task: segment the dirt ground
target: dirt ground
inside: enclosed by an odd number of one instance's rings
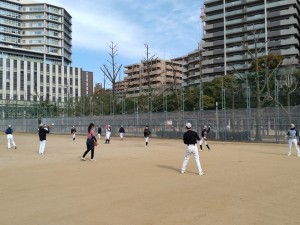
[[[6,147],[6,136],[0,135],[0,225],[200,225],[295,225],[300,224],[300,157],[296,156],[294,148],[291,156],[287,156],[287,145],[277,144],[258,144],[219,142],[210,142],[211,151],[206,150],[200,153],[200,159],[205,175],[199,176],[192,156],[185,174],[179,173],[184,156],[185,147],[181,140],[167,140],[150,138],[148,148],[144,147],[144,138],[126,138],[121,142],[118,137],[112,137],[111,144],[105,144],[102,138],[95,152],[96,162],[79,160],[85,149],[85,136],[78,136],[74,143],[69,135],[48,135],[45,157],[37,154],[39,142],[37,135],[16,133],[14,137],[19,149],[9,151]]]

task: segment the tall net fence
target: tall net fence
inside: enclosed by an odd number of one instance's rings
[[[117,136],[121,124],[125,128],[126,136],[138,137],[142,137],[145,125],[149,126],[153,137],[162,138],[182,138],[182,134],[186,130],[184,125],[188,122],[192,123],[192,128],[200,133],[203,126],[206,125],[211,127],[211,131],[208,136],[209,140],[230,141],[257,142],[266,142],[281,143],[285,141],[285,136],[291,122],[295,124],[297,129],[300,125],[300,106],[288,108],[276,107],[263,108],[260,110],[251,108],[235,110],[223,109],[192,111],[153,113],[142,113],[111,115],[89,116],[74,116],[68,117],[64,116],[58,117],[26,118],[12,119],[1,119],[0,124],[1,129],[4,130],[8,125],[12,125],[15,132],[23,132],[36,133],[39,124],[44,123],[50,125],[51,133],[60,134],[70,134],[71,127],[75,126],[78,134],[86,134],[89,123],[94,123],[97,129],[99,125],[102,129],[102,136],[104,133],[105,127],[108,123],[112,129],[112,135]]]

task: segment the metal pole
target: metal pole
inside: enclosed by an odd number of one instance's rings
[[[219,122],[218,107],[218,102],[216,102],[216,120],[217,126],[216,139],[219,139]]]
[[[278,83],[276,75],[277,75],[277,71],[275,71],[275,102],[276,114],[274,127],[275,131],[276,143],[280,142],[279,141],[279,123],[278,125],[279,121],[278,119],[279,117],[279,98],[278,94],[279,90],[279,83]]]

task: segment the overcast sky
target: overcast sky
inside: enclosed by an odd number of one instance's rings
[[[44,2],[65,8],[72,15],[73,61],[72,67],[80,67],[85,70],[94,72],[94,83],[103,83],[103,75],[100,68],[104,64],[108,65],[109,55],[109,49],[108,44],[112,41],[118,45],[118,55],[116,60],[118,64],[123,66],[140,62],[145,56],[145,42],[150,46],[150,54],[163,59],[168,59],[182,56],[196,49],[199,41],[202,39],[202,34],[201,21],[199,17],[201,8],[203,5],[203,0],[44,0]],[[123,70],[121,77],[123,77]]]

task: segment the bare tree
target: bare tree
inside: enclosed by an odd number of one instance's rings
[[[148,111],[151,111],[151,103],[153,95],[152,85],[152,81],[156,78],[157,74],[155,76],[151,76],[151,72],[153,65],[157,63],[158,57],[155,56],[155,54],[150,56],[149,47],[149,45],[148,44],[144,44],[144,45],[146,49],[146,53],[145,51],[146,56],[141,61],[141,68],[140,72],[146,75],[142,77],[146,80],[147,87],[148,103]]]
[[[268,54],[267,49],[267,41],[263,40],[260,36],[261,32],[253,28],[252,34],[253,38],[249,44],[246,40],[242,43],[247,54],[250,57],[251,61],[250,71],[253,71],[254,75],[254,82],[256,105],[256,113],[255,117],[256,125],[256,132],[255,140],[260,142],[261,138],[261,108],[266,102],[275,99],[271,95],[270,85],[270,81],[273,76],[275,72],[282,64],[283,60],[283,56],[275,54]],[[248,77],[246,77],[247,83],[248,81]],[[233,67],[236,72],[237,70]]]
[[[286,73],[284,73],[281,77],[279,82],[280,82],[281,89],[283,90],[286,95],[287,101],[287,109],[288,119],[288,123],[291,123],[291,114],[290,110],[291,102],[291,94],[299,90],[300,89],[297,77],[295,75],[295,68],[290,68],[292,69],[285,69]]]
[[[109,57],[110,55],[110,60],[106,60],[109,64],[109,66],[105,65],[104,63],[102,67],[100,67],[105,77],[111,82],[112,86],[112,96],[113,108],[113,112],[114,114],[115,99],[116,85],[116,81],[122,67],[122,63],[119,67],[116,62],[117,50],[117,46],[112,40],[111,43],[108,45],[110,49]]]
[[[169,65],[171,67],[172,73],[172,77],[168,79],[169,78],[166,78],[168,82],[169,81],[168,89],[165,91],[170,91],[171,93],[175,95],[177,106],[178,112],[180,109],[180,93],[181,89],[179,88],[180,82],[180,80],[177,75],[178,73],[177,74],[178,68],[178,66],[172,59]]]

